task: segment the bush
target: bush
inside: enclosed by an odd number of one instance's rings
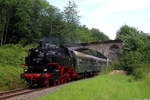
[[[136,79],[146,78],[150,73],[150,64],[139,64],[137,65],[133,65],[137,67],[133,70],[133,75],[134,75]],[[150,80],[150,79],[149,78],[149,80]]]
[[[124,45],[125,46],[121,49],[122,53],[122,56],[117,67],[118,67],[128,72],[128,74],[134,75],[137,78],[141,78],[145,76],[145,72],[146,73],[150,72],[150,54],[150,39],[148,38],[149,36],[141,31],[137,30],[136,28],[130,27],[126,25],[122,27],[121,28],[118,32],[117,37],[117,38],[122,40]]]
[[[0,91],[8,90],[18,88],[25,87],[26,85],[24,81],[20,78],[20,75],[23,71],[23,67],[19,65],[25,63],[24,60],[26,55],[27,57],[27,53],[28,49],[32,48],[32,47],[36,45],[33,44],[29,45],[23,48],[21,45],[7,44],[9,45],[5,45],[1,47],[0,48]]]
[[[20,66],[15,66],[3,64],[0,64],[0,91],[8,90],[18,88],[25,87],[26,86],[24,81],[20,78],[20,73],[24,72],[23,71],[23,68]]]
[[[105,74],[109,73],[110,72],[113,70],[123,70],[123,68],[118,61],[114,61],[116,62],[113,62],[103,67],[102,68],[102,73]]]
[[[27,54],[24,48],[19,45],[7,44],[9,45],[7,45],[0,47],[0,62],[1,64],[5,64],[18,65],[24,63],[24,57],[28,55]]]

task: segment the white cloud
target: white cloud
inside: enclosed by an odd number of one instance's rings
[[[89,12],[88,16],[84,17],[81,21],[81,23],[86,24],[89,28],[94,27],[98,28],[105,33],[112,39],[116,38],[115,37],[115,34],[118,29],[119,29],[121,25],[127,24],[138,28],[145,31],[146,32],[150,31],[149,27],[150,23],[144,24],[146,23],[145,19],[146,20],[150,22],[149,18],[150,18],[148,11],[144,12],[146,9],[150,9],[150,1],[148,0],[100,0],[102,1],[98,3],[102,3],[103,1],[103,5],[102,6],[98,6],[93,12]],[[90,1],[93,2],[93,0]]]
[[[105,0],[105,4],[101,7],[99,7],[91,14],[94,15],[98,15],[96,14],[104,15],[102,16],[108,15],[114,12],[118,12],[122,11],[120,12],[126,11],[137,10],[141,9],[150,8],[150,1],[148,0],[110,0],[112,1],[108,0]]]
[[[116,32],[122,25],[127,24],[142,30],[146,32],[150,32],[150,27],[149,29],[150,23],[149,24],[150,20],[150,0],[73,0],[77,3],[79,10],[79,15],[81,15],[81,23],[86,25],[90,28],[95,27],[93,28],[98,28],[105,33],[112,39],[116,38],[115,37],[115,34]],[[65,6],[68,0],[53,0],[52,4],[53,4],[60,8],[61,9]]]

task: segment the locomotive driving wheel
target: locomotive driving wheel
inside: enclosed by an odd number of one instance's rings
[[[61,84],[59,83],[61,82],[57,79],[53,81],[54,86],[57,85]]]
[[[50,86],[50,83],[48,79],[46,79],[44,83],[45,86],[48,87]]]

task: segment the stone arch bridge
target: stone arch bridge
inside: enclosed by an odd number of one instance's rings
[[[100,41],[96,42],[84,43],[75,44],[71,46],[68,47],[74,50],[81,49],[81,48],[85,48],[89,49],[94,50],[102,54],[110,60],[114,60],[118,59],[118,58],[120,55],[119,51],[118,50],[118,49],[123,47],[123,44],[121,40],[109,40],[105,41]]]

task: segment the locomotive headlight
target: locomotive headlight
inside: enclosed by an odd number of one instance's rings
[[[27,69],[24,69],[24,72],[27,72]]]
[[[60,71],[57,69],[54,71],[57,73]]]
[[[38,52],[38,49],[34,50],[37,52]]]
[[[48,70],[46,69],[42,70],[45,72]]]

